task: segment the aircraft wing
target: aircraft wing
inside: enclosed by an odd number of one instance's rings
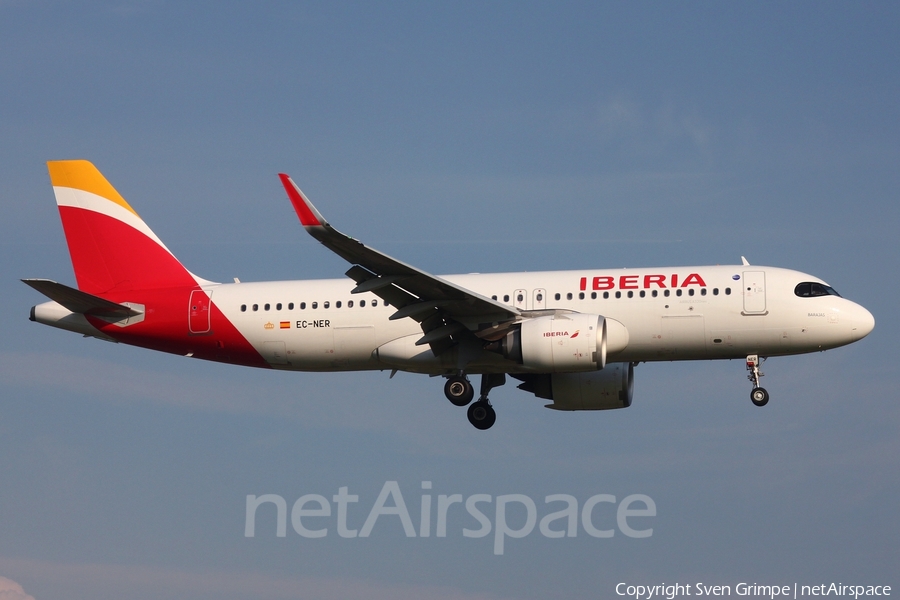
[[[278,174],[305,230],[329,249],[353,265],[345,274],[358,283],[351,293],[371,292],[398,309],[390,319],[412,318],[421,323],[424,334],[417,345],[429,344],[435,356],[452,347],[459,341],[459,337],[471,333],[487,339],[486,331],[497,332],[496,324],[514,321],[521,314],[518,309],[498,302],[421,270],[373,249],[333,228],[323,217],[288,175]]]

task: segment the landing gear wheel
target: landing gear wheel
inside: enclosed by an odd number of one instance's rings
[[[764,388],[758,387],[752,391],[750,395],[752,403],[756,406],[760,407],[764,406],[768,403],[769,399],[769,394]]]
[[[747,355],[746,364],[747,369],[750,373],[747,378],[752,382],[753,386],[750,396],[752,403],[756,406],[761,407],[767,404],[769,400],[769,394],[765,389],[759,386],[759,380],[764,375],[759,368],[761,362],[765,360],[765,356],[761,358],[757,355]]]
[[[466,377],[462,376],[449,377],[444,387],[444,391],[445,395],[452,404],[462,407],[468,405],[474,397],[474,391],[473,387]]]
[[[467,416],[471,424],[476,428],[480,430],[486,430],[494,425],[496,418],[496,414],[493,408],[486,399],[481,399],[470,405],[467,412]]]

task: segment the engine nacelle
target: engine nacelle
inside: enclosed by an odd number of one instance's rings
[[[631,406],[633,394],[633,365],[629,363],[609,363],[602,371],[578,373],[558,373],[543,375],[529,376],[519,388],[533,393],[538,397],[553,400],[546,407],[551,409],[571,411],[578,410],[603,410],[625,408]]]
[[[628,331],[620,322],[594,314],[571,313],[559,313],[523,321],[518,328],[507,335],[503,343],[503,355],[535,371],[547,373],[568,373],[597,371],[605,367],[608,354],[614,354],[624,349],[628,342]]]

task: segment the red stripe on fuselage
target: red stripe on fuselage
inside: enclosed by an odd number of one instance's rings
[[[94,317],[87,317],[93,326],[122,343],[180,355],[191,354],[194,358],[255,367],[269,368],[271,367],[214,303],[210,301],[210,331],[199,335],[189,333],[189,304],[192,291],[201,289],[196,285],[189,287],[119,292],[103,295],[113,302],[129,302],[145,305],[144,321],[122,327]]]

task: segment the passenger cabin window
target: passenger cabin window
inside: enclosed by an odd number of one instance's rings
[[[841,296],[834,289],[829,286],[820,283],[812,282],[804,282],[795,286],[794,294],[800,297],[816,297],[830,295]]]

